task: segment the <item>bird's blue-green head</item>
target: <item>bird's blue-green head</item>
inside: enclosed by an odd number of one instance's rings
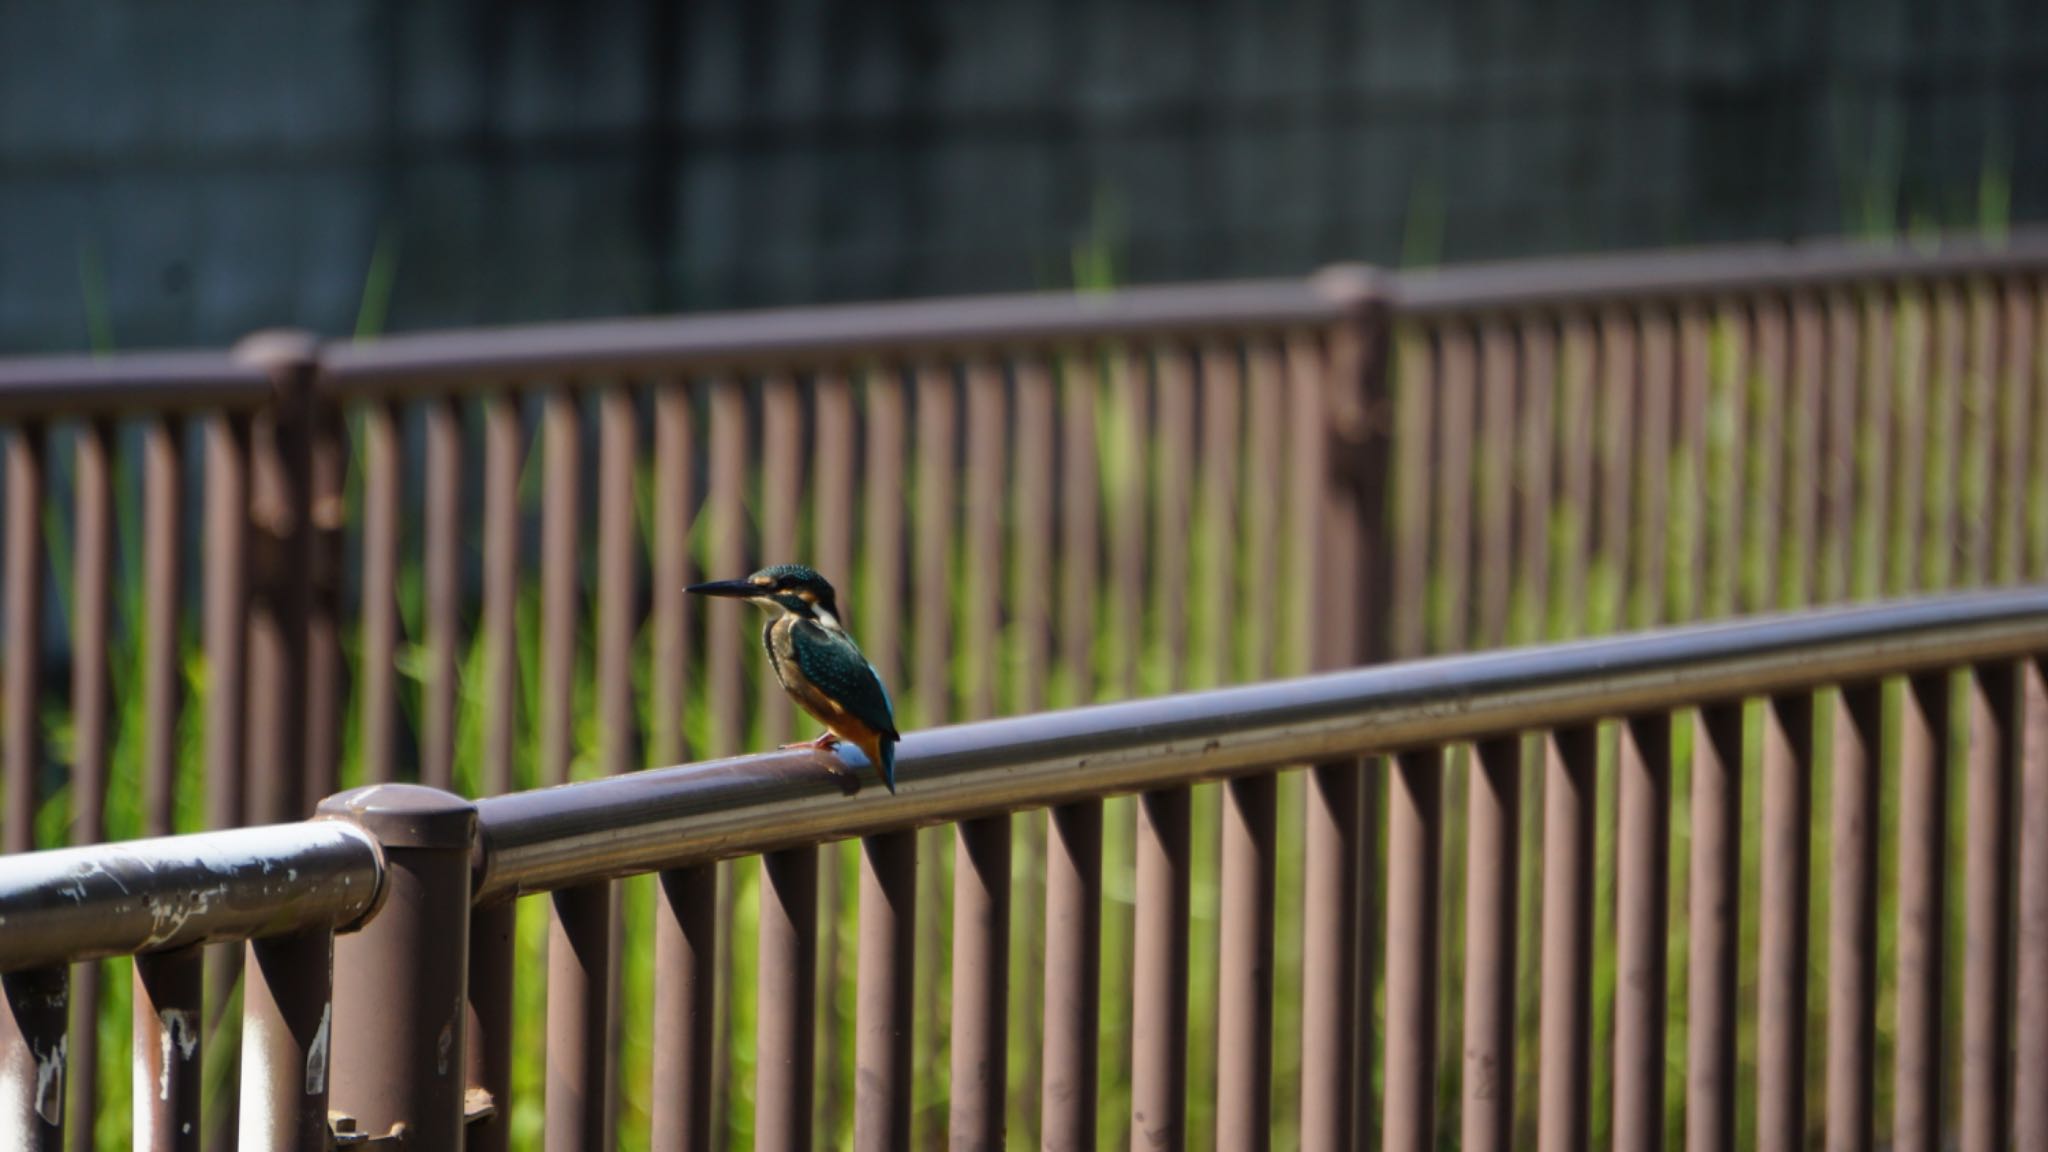
[[[839,611],[833,586],[813,569],[798,564],[783,564],[764,568],[743,579],[713,582],[691,586],[686,591],[696,594],[747,600],[771,611],[791,614],[836,628],[840,627]]]

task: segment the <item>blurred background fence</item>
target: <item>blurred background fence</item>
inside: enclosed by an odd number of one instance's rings
[[[1312,279],[427,334],[327,347],[293,333],[255,336],[231,352],[0,362],[0,421],[5,421],[5,850],[300,817],[342,785],[408,778],[480,795],[750,749],[805,735],[770,680],[748,615],[693,606],[682,586],[799,558],[835,580],[908,728],[1408,656],[1784,607],[2048,577],[2048,236],[2020,232],[1995,249],[1801,246],[1566,260],[1398,274],[1339,268]],[[837,1141],[851,1122],[853,845],[821,854],[819,1130]],[[717,1125],[739,1144],[750,1134],[756,863],[723,869]],[[951,855],[939,830],[920,849],[916,1130],[944,1142]],[[1105,1138],[1124,1131],[1129,1078],[1132,801],[1106,812],[1102,1096]],[[99,1111],[99,1144],[120,1146],[127,1062],[126,975],[100,981],[82,967],[72,1050],[74,1115]],[[1191,1137],[1206,1140],[1213,1057],[1218,795],[1210,785],[1194,797]],[[615,1083],[647,1085],[652,894],[648,880],[623,884]],[[1297,1116],[1300,905],[1282,895],[1277,924],[1276,1117]],[[1043,934],[1043,812],[1017,815],[1012,971],[1034,971]],[[530,1147],[540,1131],[543,982],[523,978],[509,1131]],[[1011,1058],[1012,1139],[1033,1142],[1041,1069],[1023,1044]],[[1462,773],[1449,773],[1446,893],[1461,894]],[[521,906],[521,974],[544,969],[546,913]],[[626,1145],[644,1143],[649,1101],[622,1095],[616,1125]],[[1279,892],[1299,892],[1300,844],[1283,836]],[[1301,826],[1299,777],[1282,782],[1280,828]],[[216,964],[208,1015],[224,1020],[234,973]],[[1595,1005],[1612,1002],[1612,949],[1601,948]],[[1016,1019],[1039,1018],[1029,980],[1012,991]],[[1455,1053],[1438,1081],[1456,1099]]]

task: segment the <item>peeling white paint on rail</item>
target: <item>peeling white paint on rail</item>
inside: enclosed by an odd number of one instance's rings
[[[332,1007],[331,1001],[323,1007],[321,1020],[307,1053],[303,1092],[309,1097],[326,1093]]]

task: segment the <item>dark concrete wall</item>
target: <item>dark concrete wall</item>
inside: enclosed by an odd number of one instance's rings
[[[1334,259],[1460,259],[2048,216],[2048,5],[2038,0],[1808,0],[1382,0],[1340,1],[1015,0],[443,2],[439,0],[96,0],[87,4],[0,0],[0,351],[222,342],[259,325],[297,324],[336,334],[354,328],[380,242],[392,272],[388,328],[1058,286],[1071,281],[1074,250],[1092,240],[1126,280],[1297,273]]]

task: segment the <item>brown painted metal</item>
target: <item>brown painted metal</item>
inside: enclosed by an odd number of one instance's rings
[[[1942,1146],[1941,1108],[1943,1068],[1941,1010],[1945,913],[1946,842],[1950,715],[1950,675],[1935,671],[1910,678],[1900,719],[1898,760],[1900,767],[1895,1088],[1894,1141],[1900,1152],[1932,1152]]]
[[[1156,408],[1153,442],[1156,451],[1157,493],[1152,516],[1147,608],[1156,614],[1159,658],[1164,659],[1167,690],[1187,687],[1189,550],[1189,533],[1192,525],[1196,410],[1196,373],[1189,348],[1176,342],[1162,345],[1156,350]]]
[[[1844,685],[1834,713],[1830,885],[1830,931],[1827,1010],[1826,1133],[1830,1152],[1851,1152],[1875,1146],[1874,1050],[1876,1033],[1878,874],[1882,762],[1880,748],[1883,719],[1883,682],[1873,680]]]
[[[1498,647],[1506,642],[1515,567],[1513,557],[1513,474],[1516,409],[1517,345],[1514,329],[1497,317],[1479,327],[1479,379],[1476,405],[1477,427],[1475,502],[1474,641],[1480,647]]]
[[[74,437],[73,494],[72,678],[70,699],[72,726],[70,844],[97,844],[105,835],[108,768],[108,630],[113,513],[109,453],[112,428],[97,422],[79,426]],[[87,962],[73,971],[71,993],[72,1027],[67,1056],[73,1064],[68,1079],[71,1119],[67,1135],[73,1152],[89,1152],[94,1145],[99,1078],[99,1015],[102,971],[98,962]]]
[[[204,648],[207,660],[205,807],[207,828],[220,829],[240,826],[245,820],[245,738],[242,717],[247,690],[246,608],[248,591],[249,481],[249,419],[246,415],[228,414],[206,417],[203,603]],[[209,956],[205,998],[208,1034],[219,1028],[243,956],[240,948],[219,948]]]
[[[1384,1133],[1381,1147],[1389,1152],[1432,1152],[1435,1146],[1438,1051],[1438,992],[1441,964],[1443,793],[1444,756],[1440,748],[1399,754],[1392,774],[1388,815],[1388,871]],[[1360,1129],[1366,1125],[1361,1107]]]
[[[1151,471],[1150,435],[1152,364],[1142,348],[1118,345],[1105,351],[1109,369],[1100,383],[1115,416],[1106,437],[1122,431],[1122,439],[1106,441],[1102,463],[1118,462],[1102,478],[1108,537],[1107,599],[1104,606],[1115,664],[1105,670],[1105,684],[1116,698],[1128,699],[1139,694],[1138,674],[1145,619],[1146,492]],[[1113,483],[1119,471],[1125,479],[1119,490]]]
[[[4,727],[0,727],[0,759],[4,759],[6,814],[0,829],[0,851],[17,854],[34,848],[36,814],[40,806],[40,657],[43,626],[42,593],[44,559],[41,537],[45,435],[43,428],[29,424],[4,431],[6,463],[5,583],[5,679]]]
[[[1617,758],[1619,822],[1616,872],[1618,925],[1614,1055],[1613,1136],[1616,1148],[1655,1152],[1663,1146],[1665,1120],[1666,1014],[1668,961],[1672,776],[1672,723],[1668,712],[1633,716],[1622,726],[1620,750]]]
[[[905,830],[867,838],[861,844],[859,989],[856,1013],[854,1147],[862,1152],[888,1152],[909,1146],[913,1073],[911,1057],[917,870],[917,835]]]
[[[761,1152],[808,1152],[812,1139],[812,1090],[814,1074],[817,850],[813,845],[762,856],[757,1030],[756,1147]]]
[[[656,917],[652,1147],[663,1152],[705,1152],[714,1147],[710,1096],[716,943],[717,869],[707,866],[662,873]]]
[[[2016,863],[2014,807],[2021,768],[2024,715],[2022,669],[2017,662],[2003,661],[1976,666],[1970,697],[1969,726],[1963,1024],[1961,1063],[1963,1143],[1968,1148],[2010,1148],[2014,1113],[2012,1096]]]
[[[369,1134],[385,1134],[400,1124],[424,1147],[459,1147],[465,1122],[468,938],[472,894],[471,855],[478,831],[474,804],[448,793],[411,785],[371,785],[331,797],[320,804],[321,815],[353,823],[379,841],[384,868],[378,913],[358,931],[338,938],[334,947],[331,1091],[333,1109],[354,1117]],[[292,976],[301,979],[307,966],[302,963]]]
[[[517,603],[520,561],[520,514],[517,489],[527,442],[516,395],[498,394],[484,400],[482,634],[485,640],[483,760],[478,770],[484,794],[496,795],[513,788],[513,757],[519,718]],[[654,671],[658,681],[663,671],[658,662]]]
[[[1708,604],[1710,615],[1729,615],[1744,608],[1744,560],[1750,537],[1745,529],[1749,511],[1750,400],[1751,374],[1755,369],[1757,350],[1751,326],[1739,302],[1724,298],[1717,303],[1713,320],[1714,334],[1726,348],[1711,386],[1726,414],[1720,419],[1729,432],[1722,439],[1722,451],[1709,475],[1709,487],[1720,489],[1720,514],[1711,545],[1714,561],[1712,586]]]
[[[951,1003],[950,1147],[987,1152],[1005,1147],[1012,844],[1010,815],[1003,814],[958,824],[955,855]]]
[[[1582,450],[1562,452],[1559,462],[1556,502],[1567,510],[1576,533],[1561,541],[1562,553],[1556,561],[1556,587],[1552,594],[1562,635],[1572,637],[1585,634],[1588,555],[1595,495],[1594,469],[1595,452]],[[1558,417],[1562,428],[1579,429],[1583,437],[1597,426],[1596,333],[1589,317],[1570,312],[1561,321],[1559,343]]]
[[[0,359],[0,419],[12,423],[59,417],[109,418],[138,414],[171,414],[212,410],[242,412],[263,406],[274,398],[273,378],[260,367],[217,351],[173,351],[135,354]]]
[[[132,1146],[141,1152],[196,1152],[201,1147],[202,989],[203,953],[196,946],[138,956],[133,965],[132,1047],[135,1072]]]
[[[956,433],[957,383],[949,366],[927,362],[915,370],[916,452],[913,606],[915,639],[911,692],[923,725],[944,724],[951,716],[951,567],[954,530],[960,506],[960,488],[955,466],[959,444]]]
[[[798,493],[804,469],[801,399],[794,379],[777,372],[761,382],[759,393],[761,410],[760,497],[757,519],[762,564],[788,563],[796,559]],[[796,738],[796,715],[788,694],[771,689],[757,697],[755,723],[772,742],[780,743]]]
[[[392,1115],[417,1132],[448,1134],[449,1125],[411,1120],[411,1103],[385,1095],[386,1089],[410,1090],[411,1081],[362,1080],[362,1066],[386,1059],[384,1050],[365,1051],[354,1046],[371,1037],[392,1040],[392,1025],[403,1028],[407,1020],[350,1021],[348,993],[390,987],[403,1004],[425,1012],[436,1004],[405,998],[418,969],[431,967],[424,952],[393,951],[385,957],[396,966],[379,973],[342,973],[342,997],[336,1001],[336,949],[332,932],[320,928],[251,941],[246,950],[241,1049],[242,1079],[238,1129],[244,1147],[324,1152],[329,1148],[329,1095],[336,1096],[338,1109],[365,1122]],[[437,1053],[443,1032],[413,1039],[413,1050],[394,1059],[418,1076],[425,1073],[425,1053]],[[452,945],[432,925],[416,925],[411,944],[439,951]],[[457,885],[454,852],[439,852],[443,885]],[[405,877],[393,897],[400,909],[417,894]],[[438,911],[462,915],[451,892]],[[344,949],[343,967],[362,954]],[[381,923],[374,931],[390,932],[394,925]],[[365,1115],[354,1107],[379,1108]],[[459,1033],[459,1017],[451,1025]]]
[[[1637,408],[1638,445],[1637,480],[1641,495],[1631,533],[1637,537],[1634,566],[1629,583],[1634,610],[1626,617],[1632,626],[1654,626],[1667,620],[1667,572],[1672,516],[1669,488],[1674,440],[1674,406],[1676,402],[1676,335],[1673,316],[1665,310],[1643,310],[1639,316],[1640,393]]]
[[[1755,380],[1744,382],[1761,390],[1747,410],[1748,422],[1735,425],[1737,437],[1746,439],[1756,460],[1747,474],[1754,482],[1743,493],[1749,533],[1744,539],[1745,572],[1749,579],[1740,602],[1747,612],[1767,611],[1785,606],[1779,579],[1790,519],[1780,501],[1785,468],[1786,410],[1795,402],[1791,385],[1791,335],[1786,300],[1773,296],[1750,301],[1749,320],[1753,351],[1750,365]]]
[[[59,1152],[63,1149],[69,966],[61,963],[50,967],[9,972],[0,976],[0,1134],[10,1148],[22,1152]]]
[[[1469,645],[1472,564],[1474,429],[1478,368],[1474,333],[1465,325],[1453,325],[1440,332],[1436,352],[1437,386],[1435,392],[1433,502],[1431,518],[1433,536],[1432,571],[1436,587],[1430,638],[1431,652],[1465,651]]]
[[[618,774],[645,766],[638,744],[638,717],[633,679],[633,644],[639,616],[634,478],[638,454],[633,393],[617,387],[602,394],[599,400],[597,662],[598,717],[601,731],[600,763],[607,774]]]
[[[1858,501],[1862,507],[1866,545],[1855,557],[1856,577],[1851,589],[1860,596],[1875,596],[1891,589],[1891,553],[1898,535],[1892,516],[1894,456],[1894,358],[1900,334],[1894,327],[1894,307],[1889,291],[1866,291],[1861,298],[1859,344],[1863,362],[1858,381],[1864,410],[1859,430],[1866,446],[1857,482]]]
[[[347,473],[351,465],[345,417],[336,405],[316,397],[309,404],[305,434],[307,500],[301,582],[304,600],[304,706],[301,740],[302,805],[308,806],[339,789],[346,699],[349,689],[342,645],[346,557]],[[311,374],[311,355],[303,371]]]
[[[612,972],[613,885],[594,883],[558,891],[551,900],[547,997],[547,1050],[544,1113],[546,1120],[545,1139],[547,1148],[591,1152],[604,1147],[607,1104],[612,1091],[607,1079]]]
[[[145,721],[143,738],[144,836],[167,836],[175,829],[177,757],[176,726],[181,703],[182,674],[179,624],[184,584],[180,553],[183,546],[183,490],[179,427],[161,417],[143,425],[143,587],[142,660]]]
[[[545,785],[566,781],[573,756],[572,708],[580,602],[579,566],[582,508],[581,419],[575,395],[558,388],[545,394],[542,413],[543,493],[541,562],[542,566],[542,683],[539,702],[540,754],[539,783]]]
[[[270,372],[279,391],[276,402],[257,414],[252,426],[249,455],[250,560],[246,628],[248,681],[246,685],[247,815],[253,822],[278,823],[307,816],[308,624],[314,559],[311,490],[314,343],[302,333],[252,335],[237,346],[236,355]]]
[[[1216,1141],[1218,1147],[1260,1152],[1270,1145],[1272,1124],[1275,907],[1277,779],[1272,775],[1238,778],[1225,784],[1220,872],[1221,916],[1218,988]]]
[[[2048,677],[2039,659],[2022,664],[2023,754],[2019,792],[2018,833],[2020,837],[2017,916],[2018,938],[2016,976],[2015,1143],[2024,1148],[2048,1146]]]
[[[853,601],[859,615],[863,650],[885,684],[903,685],[901,661],[901,602],[903,591],[906,415],[902,375],[893,369],[878,369],[867,374],[865,389],[866,409],[864,481],[866,501],[861,537],[864,547],[863,594]]]
[[[1922,556],[1925,527],[1923,517],[1927,456],[1929,392],[1934,374],[1933,300],[1915,285],[1902,285],[1898,288],[1894,317],[1898,362],[1893,376],[1889,377],[1894,415],[1890,462],[1896,481],[1893,488],[1896,507],[1888,510],[1893,531],[1887,560],[1891,575],[1885,588],[1895,596],[1924,588]]]
[[[2011,584],[2021,579],[2027,546],[2030,475],[2028,467],[2029,433],[2034,415],[2035,335],[2029,314],[2030,296],[2025,282],[2017,279],[2000,283],[1996,305],[1997,354],[1991,369],[1996,400],[1994,423],[1997,460],[1991,481],[1989,514],[1995,539],[1992,565],[1996,584]]]
[[[376,846],[357,830],[336,823],[314,822],[44,851],[9,859],[0,871],[0,915],[9,930],[0,934],[0,972],[204,943],[240,940],[258,933],[350,925],[371,909],[378,893]]]
[[[1566,1152],[1586,1148],[1590,1133],[1592,912],[1598,728],[1591,725],[1560,729],[1551,735],[1547,752],[1543,857],[1541,988],[1539,1060],[1539,1149],[1543,1152]]]
[[[1821,302],[1825,344],[1820,423],[1821,446],[1819,450],[1822,555],[1817,572],[1819,601],[1830,603],[1841,602],[1851,595],[1859,508],[1856,488],[1861,410],[1861,361],[1858,344],[1858,314],[1855,300],[1843,291],[1829,292]]]
[[[1812,776],[1817,766],[1813,695],[1807,692],[1772,696],[1766,715],[1762,770],[1763,801],[1761,919],[1761,954],[1759,978],[1758,1147],[1768,1152],[1793,1152],[1806,1146],[1806,1057]]]
[[[1008,598],[1004,536],[1008,472],[1006,461],[1010,428],[1005,407],[1009,383],[1000,365],[979,359],[967,367],[965,386],[965,460],[972,462],[965,470],[964,586],[963,625],[960,641],[967,651],[983,657],[968,661],[962,715],[971,719],[987,718],[997,712],[1001,602]]]
[[[1681,305],[1678,312],[1677,355],[1676,438],[1688,464],[1686,475],[1678,490],[1689,497],[1684,512],[1672,511],[1684,528],[1677,548],[1687,575],[1684,599],[1673,603],[1671,616],[1689,621],[1708,615],[1710,559],[1708,549],[1711,536],[1708,517],[1713,489],[1709,482],[1711,427],[1711,312],[1696,301]]]
[[[1063,361],[1061,408],[1061,501],[1059,661],[1069,676],[1071,699],[1079,704],[1094,701],[1097,693],[1097,646],[1095,642],[1101,547],[1098,532],[1101,499],[1096,424],[1096,373],[1090,357],[1077,353]]]
[[[1927,424],[1916,431],[1928,442],[1929,489],[1938,497],[1924,500],[1922,530],[1926,546],[1922,559],[1922,586],[1932,590],[1968,583],[1961,561],[1964,530],[1958,505],[1962,414],[1967,337],[1962,284],[1939,279],[1928,286],[1932,301],[1931,372],[1926,398],[1931,410]]]
[[[1254,579],[1268,571],[1269,558],[1280,557],[1282,519],[1270,511],[1283,506],[1283,485],[1286,382],[1279,351],[1270,341],[1256,341],[1247,349],[1247,443],[1244,467],[1244,528],[1239,553]],[[1249,679],[1264,679],[1273,675],[1277,666],[1276,651],[1280,646],[1279,597],[1251,596],[1237,606],[1249,618],[1251,654],[1248,670]]]
[[[2003,454],[2000,442],[2005,437],[1998,424],[2000,389],[1997,366],[1996,300],[1990,284],[1972,284],[1965,290],[1966,325],[1962,390],[1960,400],[1962,423],[1957,463],[1957,488],[1951,496],[1965,519],[1957,541],[1963,577],[1955,584],[1979,587],[1995,582],[1994,541],[1998,501],[1993,486]]]
[[[363,766],[368,783],[395,779],[398,771],[396,657],[399,627],[397,597],[401,526],[402,447],[396,411],[387,403],[373,400],[360,412],[364,462],[361,503],[362,597],[360,612],[361,657],[358,702]]]
[[[1205,548],[1199,558],[1201,599],[1193,614],[1204,642],[1199,664],[1206,672],[1206,685],[1234,682],[1235,609],[1239,606],[1235,577],[1244,540],[1239,529],[1241,412],[1243,384],[1237,345],[1214,341],[1203,344],[1200,354],[1200,440],[1196,452],[1201,524],[1205,525]],[[1030,492],[1020,462],[1019,491]]]
[[[475,905],[470,911],[468,985],[466,1087],[487,1093],[493,1110],[489,1118],[469,1126],[465,1140],[465,1152],[504,1152],[509,1146],[513,1105],[512,1086],[517,904],[507,899]]]
[[[1102,800],[1091,798],[1051,809],[1047,856],[1044,1027],[1043,1031],[1044,1073],[1041,1112],[1041,1147],[1048,1152],[1075,1152],[1096,1147],[1097,1090],[1102,880]]]
[[[1359,968],[1353,919],[1358,915],[1356,854],[1360,847],[1357,794],[1362,770],[1356,761],[1336,761],[1310,770],[1306,836],[1304,920],[1315,929],[1305,934],[1302,984],[1303,994],[1301,1139],[1304,1147],[1345,1148],[1352,1142],[1353,1020]]]
[[[1180,1149],[1186,1145],[1188,1028],[1190,872],[1190,794],[1185,788],[1142,794],[1138,803],[1133,1000],[1132,1147]]]
[[[1475,747],[1470,765],[1467,866],[1461,1147],[1471,1152],[1506,1152],[1513,1144],[1515,1110],[1515,1008],[1523,752],[1519,735],[1486,740]]]
[[[458,652],[460,624],[462,431],[459,411],[451,399],[439,398],[424,403],[425,458],[424,579],[426,672],[423,678],[420,783],[445,790],[454,788]]]
[[[1534,643],[1548,634],[1550,576],[1552,563],[1550,537],[1553,506],[1554,458],[1558,445],[1556,421],[1558,357],[1555,328],[1548,317],[1527,317],[1519,327],[1521,364],[1516,419],[1518,426],[1515,485],[1521,497],[1515,512],[1517,524],[1517,577],[1527,614],[1515,643]]]
[[[682,724],[688,680],[690,597],[682,590],[692,582],[689,542],[695,508],[692,489],[697,454],[690,394],[681,384],[666,381],[655,388],[653,403],[653,459],[654,477],[651,554],[652,602],[652,691],[649,760],[656,764],[680,763],[687,753]]]
[[[1639,434],[1636,423],[1637,389],[1643,376],[1635,310],[1616,307],[1595,315],[1597,357],[1595,410],[1598,414],[1594,441],[1596,498],[1590,543],[1593,555],[1603,564],[1620,595],[1611,618],[1617,628],[1628,620],[1627,605],[1635,553],[1644,543],[1633,530],[1635,511],[1635,451]]]

